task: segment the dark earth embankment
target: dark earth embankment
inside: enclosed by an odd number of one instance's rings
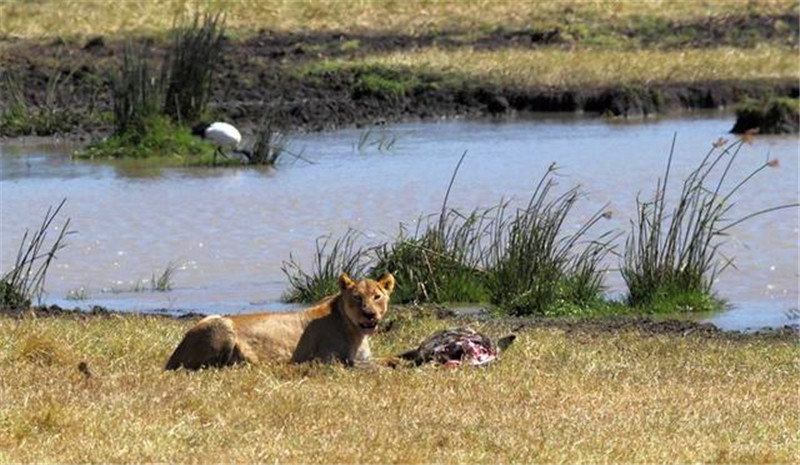
[[[385,333],[393,331],[396,326],[410,320],[417,320],[432,316],[445,321],[452,327],[468,325],[480,322],[483,325],[496,326],[498,331],[509,331],[520,332],[528,329],[547,328],[562,330],[569,334],[590,336],[600,334],[627,332],[636,332],[644,336],[658,336],[697,337],[709,339],[744,340],[760,339],[790,342],[797,342],[799,334],[797,326],[786,326],[778,328],[766,328],[753,332],[723,331],[711,324],[698,322],[687,319],[656,319],[646,316],[609,316],[592,318],[550,317],[498,317],[485,312],[465,313],[435,305],[400,305],[393,306],[386,319],[381,323],[380,332]],[[27,310],[0,310],[0,314],[18,318],[76,318],[81,319],[114,317],[120,319],[134,314],[112,310],[97,305],[87,311],[78,309],[68,309],[55,305],[33,307]],[[172,318],[198,320],[207,315],[192,312],[183,314],[155,313],[147,315],[157,318]]]
[[[497,31],[468,41],[455,34],[425,34],[417,36],[326,33],[305,34],[264,32],[243,40],[227,40],[211,100],[214,117],[235,121],[242,126],[257,122],[265,115],[275,115],[292,130],[319,130],[351,125],[365,125],[409,119],[482,114],[501,115],[520,111],[583,111],[612,116],[637,117],[689,109],[715,109],[748,99],[768,96],[797,97],[800,87],[795,79],[697,81],[554,88],[501,85],[463,76],[377,65],[332,67],[309,71],[306,66],[336,57],[356,57],[372,53],[414,49],[432,44],[444,48],[468,45],[480,49],[499,49],[505,47],[567,47],[577,39],[558,29],[549,30]],[[21,127],[0,124],[0,136],[61,134],[82,138],[106,134],[111,128],[110,76],[119,65],[125,42],[98,37],[68,41],[58,39],[46,43],[8,39],[0,41],[0,67],[5,75],[3,84],[15,86],[28,108],[46,109],[47,123]],[[713,34],[731,25],[716,19],[705,25],[679,25],[691,33],[687,43],[676,42],[674,46],[701,46],[725,44],[729,34]],[[785,19],[755,17],[755,26],[770,29],[772,22]],[[163,43],[150,39],[140,39],[153,45],[154,57],[163,53]],[[647,45],[656,39],[640,32],[639,42]],[[0,105],[9,105],[7,99],[0,99]],[[797,18],[789,18],[793,28]]]

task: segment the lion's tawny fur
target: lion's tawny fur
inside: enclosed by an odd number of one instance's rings
[[[348,364],[370,357],[369,336],[388,308],[389,297],[395,285],[394,277],[388,273],[379,280],[352,281],[345,273],[339,278],[340,292],[324,299],[314,306],[301,311],[288,313],[262,313],[228,316],[215,315],[204,318],[188,331],[167,362],[166,369],[170,370],[184,368],[193,370],[212,366],[221,367],[241,362],[278,361],[306,362],[311,360],[338,361]]]

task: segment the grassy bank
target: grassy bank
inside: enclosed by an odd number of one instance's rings
[[[703,462],[750,463],[798,461],[796,389],[798,355],[796,343],[755,338],[743,340],[666,335],[649,337],[632,330],[615,333],[564,332],[557,329],[525,329],[499,363],[484,369],[443,370],[432,367],[364,370],[337,367],[260,365],[189,373],[163,372],[163,362],[192,322],[134,316],[92,318],[0,319],[0,463],[170,462],[175,463],[242,462],[367,463],[466,462],[481,463],[598,462]],[[391,331],[374,338],[373,351],[381,357],[413,346],[435,329],[453,325],[454,321],[417,317],[397,319]],[[503,329],[477,324],[473,326],[497,337]],[[88,364],[89,379],[76,368],[81,360]]]
[[[766,46],[752,49],[725,48],[677,50],[646,50],[630,51],[587,48],[568,50],[549,48],[534,50],[519,48],[508,48],[497,50],[477,50],[473,48],[446,49],[434,47],[334,61],[318,66],[329,69],[376,65],[394,68],[406,68],[421,72],[455,75],[465,80],[479,78],[483,83],[524,88],[574,88],[583,86],[610,87],[632,84],[646,85],[671,82],[687,84],[723,80],[799,79],[797,50],[787,48]]]
[[[696,108],[719,108],[750,98],[797,96],[799,23],[796,0],[753,0],[745,5],[719,0],[688,4],[683,2],[619,0],[611,3],[578,1],[512,2],[419,0],[414,2],[358,1],[214,1],[118,2],[112,5],[96,0],[39,1],[8,0],[0,5],[0,65],[19,81],[17,94],[25,97],[22,101],[0,102],[0,136],[79,132],[106,135],[112,128],[106,117],[112,110],[113,71],[119,69],[126,42],[153,45],[153,57],[163,56],[175,35],[171,29],[201,12],[222,12],[225,26],[221,58],[215,59],[222,81],[204,88],[210,93],[194,100],[208,103],[213,118],[256,124],[265,112],[277,112],[287,128],[315,130],[412,118],[520,111],[583,111],[629,117]],[[174,89],[188,89],[194,78],[175,80]]]
[[[772,98],[759,101],[753,100],[746,100],[736,108],[737,120],[731,132],[736,133],[744,133],[748,131],[757,129],[760,134],[773,134],[798,133],[800,129],[800,101],[796,98]]]
[[[709,17],[756,17],[789,16],[780,24],[771,26],[779,31],[796,15],[797,4],[796,0],[764,0],[750,1],[746,4],[721,0],[690,2],[616,0],[610,4],[577,0],[547,0],[540,2],[528,2],[474,0],[462,2],[431,0],[419,2],[390,2],[375,0],[344,2],[332,0],[302,0],[287,2],[280,0],[257,1],[253,0],[233,1],[169,0],[162,2],[145,2],[123,1],[113,5],[99,0],[37,1],[11,0],[0,4],[0,34],[29,38],[102,34],[149,34],[162,32],[170,28],[178,15],[190,15],[203,8],[217,8],[225,12],[230,26],[244,34],[263,28],[283,32],[310,31],[345,31],[410,34],[439,34],[453,30],[481,34],[500,28],[504,30],[565,28],[569,32],[588,37],[623,40],[633,31],[667,32],[676,25],[707,21]],[[747,34],[735,30],[730,32],[746,38]]]

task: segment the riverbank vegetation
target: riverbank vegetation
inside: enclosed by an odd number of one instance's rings
[[[634,328],[602,332],[534,326],[520,331],[513,346],[488,368],[449,370],[433,367],[362,370],[338,366],[261,364],[188,373],[163,371],[163,363],[193,321],[129,315],[118,316],[22,318],[0,317],[0,451],[0,463],[60,462],[67,463],[106,462],[256,463],[433,462],[549,463],[554,462],[698,462],[777,463],[798,461],[796,400],[797,344],[795,338],[742,337],[682,332],[653,335]],[[373,338],[373,353],[380,358],[408,350],[437,329],[465,323],[496,338],[512,328],[509,324],[444,319],[394,307],[387,316],[395,320],[390,329]]]
[[[752,99],[746,100],[737,106],[736,113],[736,122],[731,132],[740,134],[755,130],[763,134],[775,134],[796,133],[800,132],[800,101],[796,98],[785,98],[773,97],[768,99],[756,100]]]
[[[765,206],[762,210],[742,214],[734,209],[737,196],[751,179],[780,164],[768,158],[737,180],[729,172],[750,135],[732,142],[717,140],[690,173],[677,183],[681,187],[675,195],[671,173],[674,144],[668,156],[664,175],[656,180],[652,197],[636,198],[636,213],[622,248],[618,242],[620,232],[603,229],[602,222],[614,213],[603,208],[585,219],[572,218],[569,211],[584,196],[579,188],[556,189],[554,165],[545,173],[527,201],[514,203],[504,200],[492,207],[463,213],[447,206],[452,180],[439,213],[420,219],[413,231],[402,225],[396,238],[381,244],[364,244],[352,230],[340,238],[328,237],[317,243],[317,254],[309,271],[290,257],[282,268],[289,281],[288,301],[314,302],[335,291],[338,269],[356,276],[367,275],[377,276],[389,270],[399,280],[393,298],[398,302],[465,302],[491,304],[501,313],[517,315],[575,316],[713,311],[722,307],[724,301],[712,290],[716,276],[734,263],[722,251],[726,232],[749,218],[784,208],[798,208],[798,204]],[[611,301],[606,298],[604,282],[612,254],[620,258],[620,272],[628,288],[625,301]]]
[[[218,2],[214,5],[224,8],[229,26],[240,35],[252,34],[262,29],[284,32],[350,31],[358,33],[417,35],[443,35],[453,30],[478,36],[498,31],[565,29],[566,34],[607,44],[631,42],[635,46],[641,45],[640,37],[660,39],[666,34],[690,38],[731,20],[749,18],[760,20],[761,28],[725,28],[725,36],[737,37],[736,42],[741,44],[746,39],[798,40],[781,34],[791,28],[796,18],[797,2],[792,0],[751,0],[745,5],[719,0],[706,0],[692,4],[660,0],[645,2],[631,0],[615,1],[612,5],[576,0],[549,0],[529,4],[510,1],[486,1],[452,2],[446,1],[400,2],[365,1],[356,6],[331,0],[302,0],[289,3],[278,0]],[[207,2],[172,0],[156,3],[125,3],[114,5],[99,1],[81,0],[54,1],[27,2],[23,0],[11,0],[0,5],[0,34],[27,39],[102,35],[158,34],[171,28],[177,15],[190,15],[208,6]]]
[[[280,112],[285,129],[319,129],[404,119],[471,114],[504,114],[516,111],[585,111],[613,116],[634,117],[697,108],[720,108],[750,98],[797,97],[798,5],[796,0],[753,0],[743,6],[723,1],[709,0],[688,6],[680,2],[622,0],[611,4],[576,1],[549,1],[526,5],[508,1],[422,2],[359,2],[356,8],[346,2],[230,2],[216,3],[167,1],[163,4],[109,4],[86,0],[71,0],[74,12],[62,4],[13,0],[0,5],[0,64],[21,79],[25,105],[0,102],[0,135],[66,133],[105,135],[115,130],[111,121],[113,80],[108,76],[120,67],[126,43],[145,44],[153,49],[153,61],[170,54],[175,35],[174,26],[212,6],[224,17],[225,29],[219,37],[222,51],[217,60],[189,59],[196,69],[171,81],[173,88],[192,94],[206,88],[209,96],[195,95],[193,101],[209,103],[209,116],[234,122],[240,127],[257,125],[264,113]],[[40,108],[47,92],[42,77],[52,75],[69,85],[74,100],[54,105],[67,129],[35,111],[19,112],[19,108]],[[221,80],[207,87],[194,78],[215,71]],[[72,15],[68,22],[61,18],[66,10]],[[188,112],[179,121],[188,124]]]
[[[0,310],[25,311],[31,306],[35,299],[39,298],[44,291],[47,274],[50,266],[57,257],[57,253],[67,246],[65,239],[71,233],[69,217],[60,225],[54,223],[65,203],[67,199],[63,199],[57,206],[48,208],[38,229],[30,231],[26,230],[20,241],[17,254],[13,266],[8,270],[1,270],[0,281]],[[51,234],[55,234],[54,240]]]
[[[425,47],[412,50],[339,59],[316,65],[326,71],[376,65],[386,68],[411,69],[418,73],[439,74],[452,74],[463,79],[478,78],[483,82],[500,86],[524,88],[557,88],[574,89],[582,86],[605,87],[620,85],[666,83],[670,82],[686,84],[719,80],[791,79],[798,76],[796,50],[782,47],[761,46],[753,48],[724,47],[707,49],[667,50],[656,49],[624,50],[590,47],[566,51],[558,48],[529,49],[518,47],[495,49]]]

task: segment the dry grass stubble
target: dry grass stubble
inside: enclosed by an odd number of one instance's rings
[[[191,373],[162,371],[163,362],[190,323],[159,318],[118,317],[81,320],[62,318],[16,320],[0,316],[0,462],[205,462],[411,463],[416,462],[786,462],[798,461],[797,344],[762,340],[736,341],[665,336],[647,337],[634,333],[592,335],[540,329],[525,331],[499,363],[485,369],[442,370],[437,368],[364,370],[314,365],[257,365]],[[448,322],[427,318],[402,322],[375,340],[374,351],[381,356],[409,347]],[[83,359],[95,375],[88,379],[75,368]]]

